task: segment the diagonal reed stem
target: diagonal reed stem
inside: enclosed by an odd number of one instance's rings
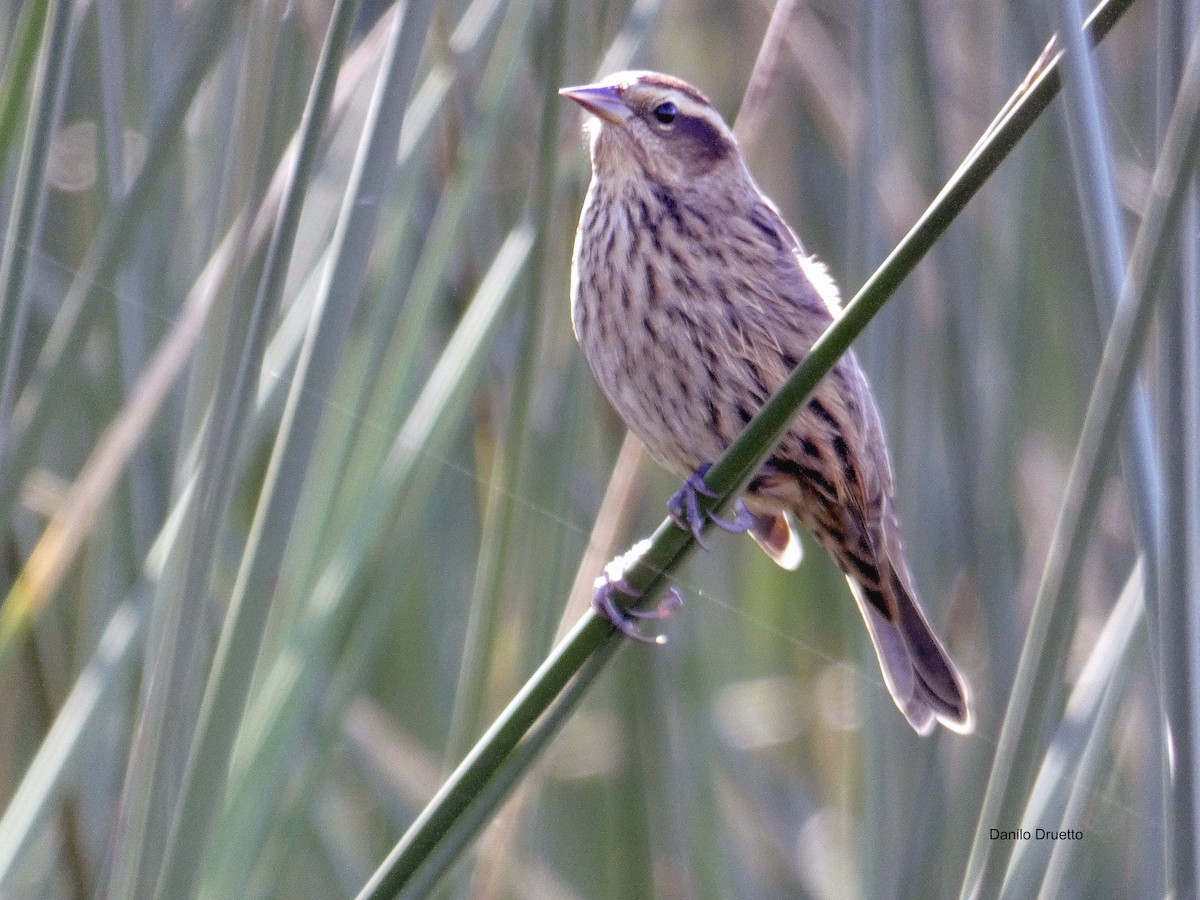
[[[428,888],[453,860],[445,844],[464,844],[508,792],[495,787],[512,784],[554,734],[619,645],[621,633],[590,609],[552,652],[462,761],[359,893],[359,900],[412,895],[417,883]],[[814,389],[1048,106],[1060,88],[1059,64],[1062,52],[1045,53],[923,215],[851,301],[777,393],[772,396],[705,476],[716,497],[700,501],[707,510],[718,510],[732,499],[757,469]],[[666,586],[671,573],[694,548],[695,538],[666,519],[656,529],[644,554],[624,575],[633,591],[623,601],[635,605],[649,604]],[[1092,46],[1104,38],[1134,0],[1102,0],[1085,25]]]

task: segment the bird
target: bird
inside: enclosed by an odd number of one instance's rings
[[[706,515],[728,531],[747,531],[771,559],[788,570],[798,567],[802,555],[798,526],[807,529],[843,570],[869,632],[887,689],[916,733],[927,736],[937,724],[967,734],[973,729],[968,686],[921,609],[903,549],[884,429],[867,378],[851,350],[832,368],[742,492],[732,521],[701,512],[698,495],[710,494],[703,475],[804,357],[840,311],[839,291],[824,265],[809,254],[751,174],[734,133],[704,93],[670,74],[639,70],[618,72],[598,82],[559,91],[583,108],[592,171],[573,248],[570,300],[573,331],[599,386],[619,416],[657,462],[686,481],[667,506],[677,524],[701,537]],[[668,613],[623,609],[612,598],[613,577],[605,571],[593,602],[597,610],[627,635],[639,636],[634,619]]]

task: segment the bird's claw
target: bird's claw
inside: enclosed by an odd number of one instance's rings
[[[652,636],[643,633],[637,625],[640,621],[665,619],[682,605],[683,599],[677,588],[670,587],[656,606],[646,609],[625,606],[617,602],[616,595],[618,591],[623,594],[636,596],[636,591],[623,580],[611,581],[603,576],[598,578],[593,603],[595,610],[626,636],[643,643],[658,645],[665,644],[667,639],[663,634]]]
[[[679,528],[691,532],[700,546],[706,550],[710,549],[703,535],[706,518],[727,532],[740,533],[748,531],[754,523],[754,518],[740,498],[736,501],[734,519],[728,520],[711,511],[706,513],[700,508],[699,495],[714,498],[719,495],[706,485],[704,477],[711,465],[705,464],[690,475],[682,487],[668,502],[668,513]]]
[[[717,526],[730,533],[743,533],[749,531],[755,522],[753,514],[748,509],[740,497],[735,503],[733,520],[726,519],[710,511],[709,516]]]
[[[624,573],[641,554],[649,542],[641,541],[628,552],[610,562],[595,580],[595,590],[592,603],[596,612],[611,623],[626,636],[640,642],[658,645],[667,643],[664,635],[648,636],[639,629],[638,622],[665,619],[683,605],[683,597],[675,587],[669,587],[659,602],[652,608],[629,607],[617,601],[617,592],[635,599],[640,593],[624,578]]]

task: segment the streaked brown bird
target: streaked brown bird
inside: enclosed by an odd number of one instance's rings
[[[659,463],[688,480],[669,505],[675,520],[698,535],[705,522],[696,495],[707,492],[702,475],[806,355],[840,309],[837,289],[821,264],[812,258],[752,178],[731,129],[701,91],[674,77],[647,71],[620,72],[598,83],[560,91],[587,111],[592,174],[575,241],[571,292],[572,318],[577,339],[599,384],[620,416]],[[964,734],[972,728],[967,687],[919,607],[901,543],[884,432],[868,383],[853,353],[847,353],[827,376],[742,495],[736,522],[714,521],[730,530],[747,530],[773,560],[791,570],[801,562],[795,523],[803,524],[842,567],[866,623],[890,693],[916,732],[928,735],[936,721]],[[631,620],[602,588],[596,606],[627,634],[639,636]]]

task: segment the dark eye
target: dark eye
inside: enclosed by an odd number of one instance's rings
[[[658,122],[663,125],[668,125],[672,124],[678,115],[678,110],[675,104],[669,101],[660,104],[654,108],[653,115]]]

